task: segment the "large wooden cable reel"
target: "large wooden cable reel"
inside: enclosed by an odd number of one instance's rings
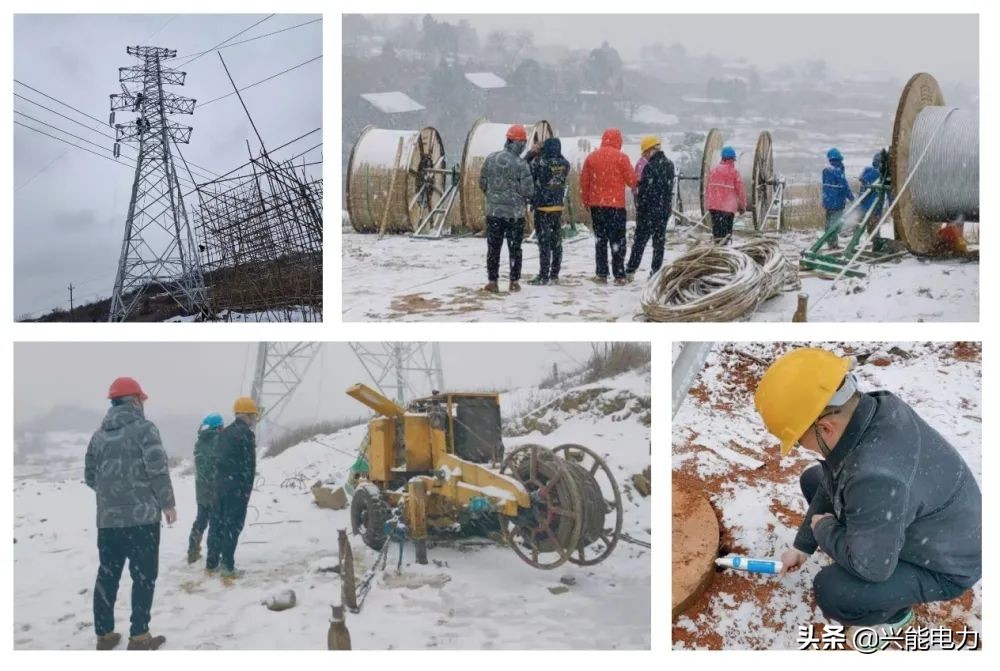
[[[353,228],[360,233],[379,233],[384,219],[387,233],[407,233],[415,230],[420,221],[434,208],[445,193],[445,153],[442,139],[437,130],[431,127],[415,130],[391,130],[369,126],[362,130],[349,156],[346,183],[347,207]]]
[[[507,130],[513,123],[492,123],[483,117],[474,123],[467,136],[462,155],[458,196],[461,226],[468,232],[479,233],[486,231],[485,195],[479,187],[479,177],[483,163],[489,154],[503,149]],[[523,124],[527,132],[526,152],[537,142],[539,143],[555,135],[551,125],[546,119],[533,124]],[[533,229],[530,213],[526,217],[525,236],[529,235]]]
[[[712,128],[707,135],[702,156],[701,167],[701,177],[699,194],[700,196],[700,207],[703,218],[708,214],[707,201],[707,191],[710,173],[713,167],[718,163],[720,154],[723,147],[724,142],[721,130],[716,128]]]
[[[773,148],[771,136],[768,131],[762,131],[757,139],[747,193],[748,207],[752,214],[752,221],[755,230],[760,231],[774,195],[775,183]]]
[[[904,87],[897,108],[892,135],[889,172],[895,199],[893,209],[894,229],[896,238],[902,241],[911,252],[917,255],[932,254],[939,242],[937,232],[941,222],[927,220],[916,209],[910,189],[898,195],[899,190],[909,175],[910,166],[918,160],[919,156],[911,154],[911,141],[913,129],[921,110],[930,106],[945,106],[945,101],[939,85],[934,77],[926,73],[918,73],[911,78]]]
[[[522,560],[536,568],[553,569],[567,562],[588,566],[601,562],[611,554],[620,538],[623,512],[621,496],[610,468],[596,453],[582,446],[567,444],[553,450],[537,445],[525,445],[516,448],[506,455],[499,472],[520,482],[528,492],[532,508],[520,511],[516,517],[501,516],[501,524],[506,542]]]

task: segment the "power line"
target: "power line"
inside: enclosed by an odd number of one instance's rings
[[[103,126],[105,125],[105,121],[97,118],[67,103],[25,83],[17,79],[13,79],[16,83],[39,94],[46,98],[75,111],[84,116],[95,121]],[[203,166],[191,162],[190,165],[196,167],[210,176],[217,176],[217,174],[211,170]],[[39,104],[25,98],[25,99],[37,105]],[[95,132],[101,132],[96,129],[90,128]],[[106,136],[113,140],[110,136]]]
[[[173,15],[159,28],[150,35],[142,40],[142,42],[147,42],[161,32],[180,15]]]
[[[61,113],[54,110],[33,100],[15,92],[14,96],[63,118],[80,126],[114,141],[115,137],[105,133],[86,124]]]
[[[50,134],[46,132],[15,120],[13,124],[21,126],[69,145],[95,155],[118,165],[128,168],[129,166],[124,163],[119,162],[114,159],[86,148],[64,139]]]
[[[218,48],[219,50],[229,48],[281,33],[301,27],[322,21],[322,17],[302,23],[243,40],[227,44]],[[212,51],[215,49],[211,49],[190,55],[199,57]],[[186,55],[179,58],[186,58]]]
[[[56,162],[65,156],[68,150],[65,150],[45,166],[34,174],[19,186],[14,189],[14,193],[16,193],[29,184],[36,178],[43,173]]]
[[[232,40],[273,17],[276,14],[271,14],[264,18],[216,45],[204,51],[200,52],[174,67],[179,68],[196,60],[205,54],[223,46]]]
[[[239,89],[237,91],[242,92],[282,75],[322,58],[322,54],[263,79]],[[236,94],[234,91],[202,103],[198,105],[199,109],[207,105],[226,98]]]

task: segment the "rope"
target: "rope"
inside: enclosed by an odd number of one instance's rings
[[[753,240],[741,245],[737,249],[749,255],[761,268],[767,276],[766,290],[762,296],[761,302],[777,295],[784,290],[798,289],[801,285],[798,276],[796,267],[788,261],[775,240],[762,238]]]
[[[974,112],[944,107],[925,107],[919,114],[913,126],[910,146],[911,155],[918,155],[930,146],[937,127],[941,124],[938,141],[934,145],[927,161],[919,172],[915,172],[911,192],[915,209],[922,217],[931,221],[949,221],[979,209],[979,118]]]
[[[738,249],[714,246],[697,246],[671,263],[664,266],[649,281],[643,291],[641,302],[643,314],[651,321],[668,322],[745,321],[768,296],[773,280],[750,255]]]

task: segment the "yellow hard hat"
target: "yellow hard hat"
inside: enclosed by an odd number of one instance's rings
[[[765,373],[757,387],[755,394],[755,405],[768,431],[781,441],[781,456],[786,455],[830,403],[851,367],[850,360],[823,349],[813,348],[799,348],[785,354],[774,361]]]
[[[651,148],[657,146],[661,145],[661,141],[658,137],[651,135],[642,138],[640,144],[641,152],[644,153]]]
[[[253,399],[249,397],[240,397],[234,402],[233,411],[236,414],[249,414],[258,415],[259,411],[257,406]]]

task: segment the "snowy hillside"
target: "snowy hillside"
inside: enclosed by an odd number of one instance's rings
[[[378,577],[361,613],[346,618],[354,649],[539,649],[650,648],[650,550],[624,541],[604,564],[580,568],[567,564],[551,572],[526,566],[510,549],[483,538],[430,544],[428,566],[415,565],[412,544],[405,545],[402,572],[395,572],[398,550],[391,548],[387,571]],[[331,604],[339,601],[340,578],[327,570],[337,565],[336,530],[350,527],[349,512],[318,509],[308,488],[315,480],[342,477],[354,459],[365,427],[355,427],[295,445],[276,457],[258,460],[259,476],[236,561],[248,574],[231,588],[203,574],[202,565],[186,565],[186,540],[194,512],[194,480],[183,465],[172,473],[180,521],[162,530],[160,570],[151,629],[168,637],[168,649],[324,649]],[[91,600],[97,565],[93,494],[82,482],[82,462],[76,470],[47,477],[26,466],[14,481],[14,646],[19,649],[84,649],[93,647]],[[604,456],[617,477],[625,506],[624,531],[635,539],[650,542],[651,501],[635,491],[630,478],[649,466],[649,370],[566,390],[521,389],[503,397],[504,415],[519,435],[504,438],[508,450],[524,442],[553,446],[570,442],[585,444]],[[270,612],[260,602],[285,587],[297,592],[298,606],[283,612]],[[512,409],[533,407],[555,401],[536,415],[546,429],[531,429],[511,415]],[[126,571],[118,597],[117,631],[127,631],[130,582]],[[351,537],[358,573],[364,573],[376,556],[358,537]]]
[[[773,558],[789,547],[808,507],[799,489],[799,474],[816,460],[812,453],[799,449],[780,459],[774,438],[766,432],[754,408],[753,393],[767,363],[795,345],[788,343],[741,343],[715,346],[673,421],[672,469],[674,481],[706,493],[720,521],[721,552]],[[841,343],[829,345],[836,352],[860,358],[856,371],[862,391],[886,389],[901,397],[962,454],[982,487],[981,351],[978,345],[943,343]],[[812,578],[829,560],[820,552],[796,572],[778,578],[733,571],[716,573],[706,592],[673,625],[674,648],[749,649],[797,649],[798,625],[825,622],[812,597]],[[982,585],[978,584],[957,600],[916,607],[918,626],[982,629]]]

